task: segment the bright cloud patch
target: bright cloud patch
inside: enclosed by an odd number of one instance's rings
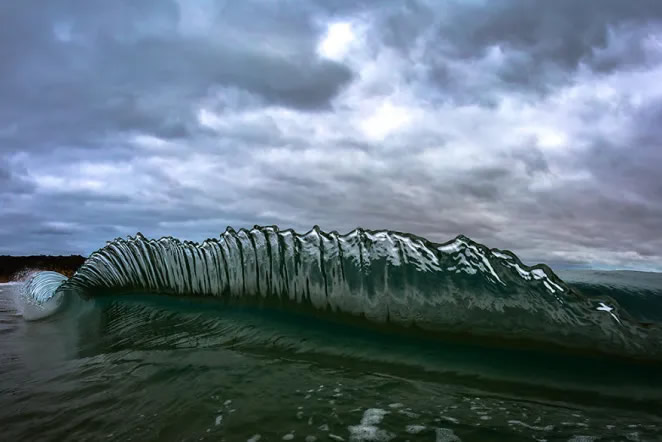
[[[371,139],[380,140],[394,132],[406,126],[411,120],[411,114],[406,108],[395,106],[390,103],[383,103],[376,111],[360,122],[360,126],[365,136]]]
[[[337,23],[334,23],[328,26],[327,31],[323,38],[320,42],[317,49],[320,56],[334,60],[340,60],[344,57],[355,37],[351,24],[346,22],[341,22]]]

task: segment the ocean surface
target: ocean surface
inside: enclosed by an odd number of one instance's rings
[[[349,441],[662,441],[662,274],[638,272],[565,271],[555,273],[545,265],[527,266],[510,251],[490,249],[462,235],[442,245],[400,232],[356,230],[345,235],[314,229],[304,235],[274,227],[259,227],[226,233],[200,244],[169,238],[150,240],[140,236],[114,240],[93,254],[72,278],[35,270],[16,283],[0,284],[0,426],[3,440]]]

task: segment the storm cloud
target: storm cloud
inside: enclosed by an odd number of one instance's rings
[[[524,0],[484,1],[224,1],[198,0],[94,1],[59,0],[48,2],[10,2],[0,5],[0,254],[90,253],[112,238],[141,232],[148,236],[170,235],[196,240],[217,236],[228,225],[238,228],[267,223],[306,231],[316,223],[326,230],[347,231],[357,226],[407,231],[442,242],[461,233],[490,246],[512,249],[530,263],[542,261],[554,266],[662,270],[662,3],[656,0],[631,2],[613,0],[534,2]]]

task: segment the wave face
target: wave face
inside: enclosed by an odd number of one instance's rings
[[[87,296],[104,293],[140,292],[217,297],[223,300],[313,309],[333,315],[339,313],[365,318],[373,323],[412,326],[429,333],[453,333],[498,340],[533,341],[635,357],[659,359],[659,329],[638,324],[610,298],[587,298],[568,286],[545,265],[525,266],[512,252],[488,248],[462,235],[442,245],[405,233],[357,229],[345,235],[321,232],[317,226],[304,235],[274,227],[256,227],[250,230],[235,231],[229,228],[219,238],[207,240],[200,244],[168,237],[153,241],[142,236],[114,240],[92,255],[63,287],[83,292]]]
[[[68,278],[60,273],[49,271],[42,271],[30,274],[25,281],[19,294],[19,304],[21,307],[23,317],[27,320],[37,320],[51,315],[60,308],[63,298],[63,294],[56,291]]]
[[[648,323],[662,323],[662,273],[653,273],[630,271],[602,271],[580,270],[566,270],[561,273],[562,278],[573,288],[590,297],[602,297],[607,296],[617,301],[619,305],[637,320]]]

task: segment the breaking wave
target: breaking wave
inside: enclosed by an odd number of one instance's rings
[[[316,227],[304,234],[271,226],[235,231],[229,227],[219,238],[206,240],[200,244],[168,237],[152,240],[139,235],[113,241],[91,255],[73,277],[63,284],[65,278],[48,272],[38,274],[25,287],[38,306],[70,291],[87,298],[105,294],[144,293],[212,297],[226,302],[294,309],[333,317],[365,320],[369,323],[419,331],[431,336],[462,336],[480,340],[516,343],[535,343],[644,359],[661,359],[659,326],[641,324],[609,297],[585,296],[564,282],[545,265],[525,266],[512,252],[488,248],[464,236],[440,245],[406,233],[357,229],[345,235],[335,232],[325,233]]]
[[[27,320],[36,320],[44,318],[53,314],[61,307],[64,297],[63,293],[56,291],[67,279],[65,275],[51,271],[42,271],[29,274],[25,280],[21,289],[18,293],[20,298],[18,304],[23,317]]]

